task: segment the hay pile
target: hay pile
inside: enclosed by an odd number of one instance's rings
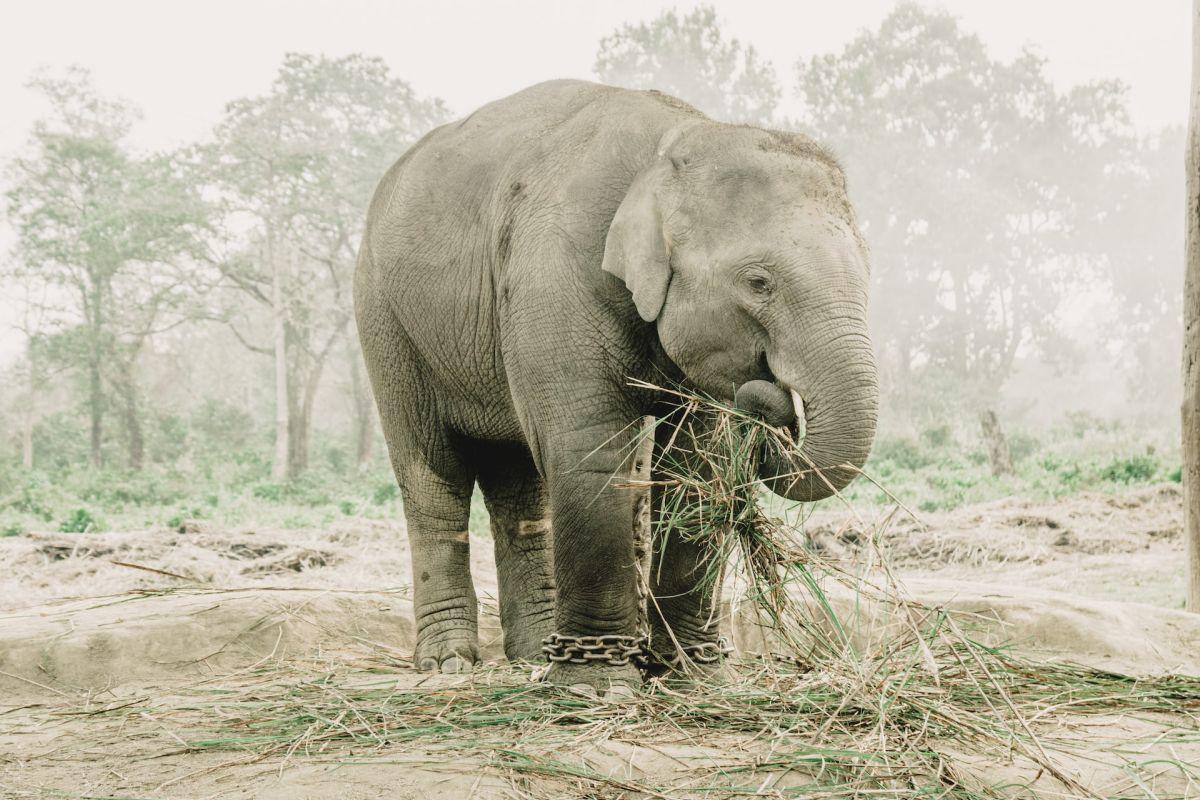
[[[1200,678],[1177,676],[1141,678],[1064,663],[1041,663],[980,641],[971,619],[910,600],[875,547],[875,558],[852,566],[825,560],[805,547],[802,528],[764,512],[754,471],[761,446],[795,447],[788,434],[703,397],[669,388],[679,403],[671,442],[656,461],[664,506],[658,536],[670,531],[705,542],[713,553],[706,575],[711,587],[734,569],[743,599],[758,610],[767,655],[734,660],[728,683],[681,688],[653,680],[631,705],[604,707],[531,679],[528,669],[508,665],[482,669],[458,685],[399,689],[393,673],[404,660],[384,654],[365,662],[315,666],[263,664],[221,684],[203,684],[167,701],[140,701],[87,712],[120,725],[145,717],[182,734],[178,741],[187,750],[229,752],[225,765],[316,758],[347,762],[396,756],[479,765],[514,777],[514,796],[549,796],[520,781],[533,775],[558,781],[553,796],[674,798],[751,796],[843,798],[1200,797],[1200,767],[1184,753],[1199,740],[1194,713],[1200,709]],[[604,766],[589,756],[598,741],[649,749],[678,741],[704,743],[705,755],[674,771],[646,772]]]

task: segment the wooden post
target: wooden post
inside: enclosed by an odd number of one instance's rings
[[[1193,53],[1189,124],[1185,162],[1186,174],[1186,257],[1184,290],[1183,401],[1181,407],[1183,467],[1184,521],[1188,552],[1187,562],[1188,584],[1186,608],[1200,614],[1200,0],[1193,0]]]
[[[634,524],[634,550],[638,573],[639,635],[648,631],[649,615],[649,581],[653,550],[652,531],[652,490],[650,483],[652,476],[651,466],[655,441],[656,417],[648,415],[643,417],[631,470],[631,482],[636,492]]]

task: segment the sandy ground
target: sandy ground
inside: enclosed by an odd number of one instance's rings
[[[653,749],[610,738],[573,751],[573,757],[616,777],[600,795],[568,779],[522,776],[491,765],[438,763],[437,753],[410,747],[358,759],[343,753],[298,754],[264,761],[189,747],[188,704],[195,693],[262,681],[263,664],[273,665],[272,686],[318,670],[386,674],[398,688],[452,685],[472,678],[422,676],[409,668],[412,628],[403,524],[348,519],[331,530],[210,530],[202,523],[187,523],[180,529],[93,534],[39,534],[0,540],[0,743],[0,797],[250,797],[277,798],[642,796],[621,789],[620,776],[651,773],[667,786],[726,756],[726,741],[670,742]],[[1179,487],[1167,484],[1116,496],[1086,495],[1046,504],[1009,500],[911,519],[857,519],[843,512],[822,511],[806,523],[815,549],[849,563],[862,554],[868,537],[879,534],[902,581],[920,600],[983,615],[991,639],[1016,642],[1025,651],[1138,674],[1172,672],[1200,675],[1200,622],[1179,610],[1183,595],[1183,549]],[[489,541],[473,541],[473,570],[483,604],[481,635],[485,658],[499,662],[502,653]],[[1090,735],[1119,740],[1153,732],[1153,720],[1089,718]],[[152,712],[115,718],[102,711],[147,700],[174,713],[160,719]],[[748,777],[747,785],[783,792],[788,778],[765,769]],[[734,612],[729,626],[739,648],[754,649],[754,634]],[[1163,761],[1200,764],[1200,750],[1175,743]],[[1115,787],[1112,776],[1091,763],[1095,786]],[[1187,782],[1162,796],[1200,796]],[[1002,767],[1016,774],[1033,768],[1010,757]]]

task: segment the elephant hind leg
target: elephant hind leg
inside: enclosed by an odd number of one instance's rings
[[[527,448],[522,445],[489,445],[482,448],[484,456],[478,465],[478,481],[490,515],[498,577],[500,610],[506,656],[513,661],[542,661],[541,642],[554,631],[555,598],[550,523],[545,488]]]
[[[479,661],[477,600],[470,569],[470,548],[468,526],[473,477],[462,469],[445,470],[446,456],[442,456],[442,469],[437,469],[420,458],[405,465],[400,480],[412,560],[414,609],[418,633],[413,665],[425,671],[460,672]]]
[[[413,660],[416,667],[428,671],[458,672],[468,668],[479,660],[477,602],[470,571],[468,521],[475,475],[461,456],[458,445],[439,417],[424,365],[394,317],[375,295],[368,294],[359,306],[360,338],[395,476],[400,487],[411,552],[413,595],[417,641]]]

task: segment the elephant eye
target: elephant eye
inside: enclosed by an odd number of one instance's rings
[[[757,294],[765,295],[770,293],[772,288],[770,281],[766,276],[755,274],[747,277],[746,282],[750,289]]]

